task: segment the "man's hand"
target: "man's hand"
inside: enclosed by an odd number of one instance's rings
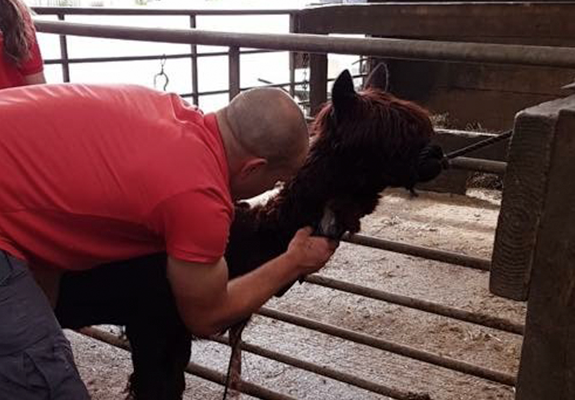
[[[323,237],[311,236],[313,229],[310,227],[306,227],[297,231],[294,237],[290,243],[287,250],[286,255],[292,258],[294,263],[301,269],[301,274],[306,275],[317,271],[324,266],[337,248],[339,244],[337,241]]]

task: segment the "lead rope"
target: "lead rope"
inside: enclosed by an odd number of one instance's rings
[[[490,138],[477,142],[473,144],[451,152],[447,154],[442,159],[448,162],[448,161],[452,159],[493,144],[511,137],[513,133],[513,130],[509,130],[494,136]]]
[[[223,400],[226,400],[228,396],[228,391],[231,390],[230,395],[231,398],[239,398],[241,386],[241,350],[242,340],[241,336],[249,320],[245,320],[235,325],[229,329],[228,339],[231,350],[230,360],[228,366],[225,383],[225,387],[223,395]]]

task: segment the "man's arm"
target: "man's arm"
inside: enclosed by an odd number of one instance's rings
[[[299,231],[291,242],[287,252],[245,275],[229,281],[227,265],[223,258],[213,265],[186,262],[172,258],[168,260],[167,275],[181,316],[188,329],[196,336],[205,337],[219,332],[257,311],[265,302],[286,285],[303,275],[318,271],[326,263],[338,245],[328,239],[310,236],[311,229],[307,228]]]

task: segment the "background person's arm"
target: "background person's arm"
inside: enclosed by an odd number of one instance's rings
[[[310,237],[311,229],[307,228],[299,231],[291,242],[287,252],[244,275],[228,282],[228,266],[223,258],[213,265],[186,262],[172,258],[168,260],[167,275],[182,319],[192,334],[202,338],[219,332],[254,313],[279,290],[300,276],[315,272],[324,266],[335,250],[337,244],[324,238]]]
[[[37,73],[29,75],[26,75],[24,78],[26,85],[31,85],[42,84],[46,83],[46,81],[45,76],[43,71]]]

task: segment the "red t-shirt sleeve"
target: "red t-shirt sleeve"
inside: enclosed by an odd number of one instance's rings
[[[30,57],[19,66],[19,71],[25,76],[35,74],[43,71],[43,61],[38,43],[35,34],[34,39],[29,49],[30,53]]]
[[[165,238],[166,251],[171,256],[182,261],[213,264],[218,261],[224,254],[227,243],[232,216],[230,209],[214,189],[202,189],[189,191],[175,195],[161,202],[153,211],[151,217],[152,229]]]

